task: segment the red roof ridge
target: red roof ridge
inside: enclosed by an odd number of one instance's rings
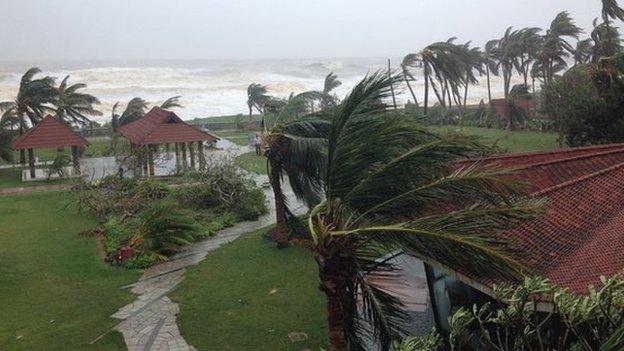
[[[576,178],[536,192],[532,193],[531,196],[536,197],[542,196],[567,187],[589,180],[610,172],[624,167],[624,162],[617,164],[601,170],[581,177]]]
[[[516,170],[524,170],[536,167],[572,161],[606,155],[622,152],[624,151],[624,144],[612,144],[615,145],[619,145],[622,147],[615,149],[610,149],[598,151],[591,153],[574,156],[570,157],[551,160],[542,161],[529,164],[517,167],[511,167],[511,169]]]
[[[609,144],[595,145],[580,147],[562,148],[550,150],[545,150],[516,153],[502,154],[491,156],[476,158],[470,158],[458,161],[460,163],[481,161],[486,160],[494,160],[526,157],[533,156],[555,154],[563,154],[573,152],[577,152],[580,150],[605,149],[609,149],[615,147],[624,147],[624,143],[613,143]]]
[[[70,137],[75,137],[82,142],[78,145],[83,146],[90,145],[90,142],[84,137],[78,133],[73,130],[69,124],[62,120],[53,116],[48,114],[43,118],[36,124],[21,135],[12,142],[13,148],[17,149],[32,148],[21,145],[23,143],[42,126],[48,124],[53,123],[66,128],[69,133],[71,133]],[[55,145],[59,144],[68,145],[73,145],[71,144],[55,143]]]

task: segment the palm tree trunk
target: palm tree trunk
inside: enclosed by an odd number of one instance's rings
[[[418,102],[414,92],[409,81],[408,77],[408,73],[405,67],[403,66],[402,65],[403,71],[404,79],[409,90],[411,95],[412,95],[415,104],[418,105]]]
[[[275,160],[270,160],[271,165],[269,177],[270,183],[274,193],[275,202],[276,220],[275,242],[276,242],[278,248],[283,248],[289,246],[286,215],[286,211],[285,198],[281,188],[281,181],[278,172],[279,166]]]
[[[251,123],[253,118],[252,116],[253,110],[253,106],[249,105],[248,104],[249,110],[249,122]]]
[[[394,89],[393,84],[390,84],[391,93],[392,95],[393,107],[395,111],[397,110],[397,106]],[[388,77],[391,78],[392,78],[391,65],[390,59],[387,60],[388,66]]]
[[[429,77],[428,70],[426,64],[424,65],[423,74],[425,79],[424,94],[424,100],[425,98],[424,105],[424,115],[426,116],[428,112],[429,88]]]
[[[488,100],[490,107],[492,100],[491,91],[490,72],[489,67],[486,63],[486,76],[487,82],[488,96]]]
[[[321,284],[321,288],[326,296],[327,317],[329,334],[329,345],[331,351],[347,351],[347,343],[344,331],[344,320],[345,316],[342,301],[342,296],[346,291],[346,284],[345,279],[340,270],[342,266],[339,262],[328,254],[324,253],[320,253],[316,255],[316,260],[319,267],[319,276]]]

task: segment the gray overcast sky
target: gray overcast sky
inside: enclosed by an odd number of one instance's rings
[[[600,14],[600,0],[317,0],[311,1],[281,0],[0,0],[0,60],[99,59],[225,59],[399,56],[415,51],[430,42],[457,36],[461,41],[471,40],[480,45],[487,40],[500,36],[507,26],[531,26],[546,27],[559,11],[567,9],[583,28],[590,29],[592,19]]]

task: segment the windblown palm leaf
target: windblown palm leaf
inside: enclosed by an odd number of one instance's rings
[[[593,47],[592,43],[592,39],[585,39],[583,40],[579,40],[577,43],[573,53],[573,56],[575,64],[581,64],[588,63],[590,60],[592,55]]]
[[[250,122],[252,117],[253,109],[256,109],[259,113],[263,113],[262,109],[268,98],[266,86],[257,83],[253,83],[248,86],[247,91],[247,103],[249,110],[249,116]]]
[[[325,77],[324,81],[323,94],[320,101],[322,109],[328,108],[336,105],[338,100],[335,94],[331,92],[343,83],[338,79],[336,73],[331,72]]]
[[[173,96],[175,97],[171,97],[166,100],[161,104],[160,108],[168,110],[171,109],[176,108],[183,107],[179,101],[180,97],[182,96]]]
[[[617,27],[608,26],[606,22],[602,23],[598,23],[597,19],[594,19],[593,24],[593,29],[591,33],[591,39],[595,43],[591,49],[592,62],[597,62],[600,58],[613,56],[622,51],[620,35]]]
[[[122,114],[119,118],[119,127],[132,122],[143,117],[146,113],[148,107],[147,102],[143,99],[139,97],[135,97],[128,102],[126,108]]]
[[[485,149],[473,140],[457,136],[441,137],[431,134],[412,122],[390,114],[384,101],[389,97],[391,85],[404,78],[378,72],[368,76],[356,86],[331,115],[323,189],[324,200],[312,210],[308,220],[322,288],[328,298],[328,316],[331,350],[365,349],[364,339],[370,338],[384,350],[388,350],[392,340],[403,334],[401,323],[405,317],[400,301],[392,294],[390,282],[395,276],[394,268],[383,257],[394,250],[403,249],[432,262],[441,262],[446,265],[466,267],[467,273],[479,275],[487,274],[514,279],[525,267],[510,248],[509,243],[494,235],[540,213],[540,204],[527,198],[520,187],[506,181],[498,174],[469,168],[454,171],[453,164],[455,160],[481,152]],[[359,309],[356,301],[364,301]]]
[[[92,95],[78,92],[78,91],[87,87],[86,84],[80,83],[68,85],[69,76],[66,76],[61,82],[58,88],[58,93],[53,103],[56,109],[56,115],[61,119],[71,124],[75,124],[81,126],[85,126],[91,124],[88,116],[99,116],[103,114],[94,108],[94,105],[99,105],[101,101]]]

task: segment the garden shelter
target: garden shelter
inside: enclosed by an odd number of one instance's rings
[[[56,148],[71,147],[72,158],[75,173],[78,174],[80,165],[79,160],[80,154],[79,149],[86,147],[89,143],[84,137],[72,130],[68,124],[52,116],[48,115],[37,124],[13,141],[12,145],[15,150],[27,150],[28,155],[29,175],[30,179],[36,179],[34,150],[39,149]]]
[[[138,164],[147,175],[154,176],[154,156],[159,145],[164,145],[168,150],[170,144],[174,144],[176,164],[184,169],[188,167],[187,149],[190,156],[190,169],[196,169],[196,155],[199,163],[199,169],[205,169],[206,163],[204,152],[205,143],[215,144],[218,138],[185,122],[173,112],[162,109],[154,106],[144,117],[120,127],[118,131],[129,140],[133,151],[138,157]]]

